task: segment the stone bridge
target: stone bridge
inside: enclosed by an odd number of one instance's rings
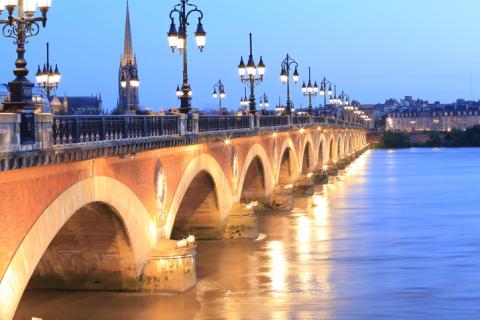
[[[114,150],[100,142],[56,147],[54,157],[37,155],[36,160],[18,159],[23,153],[16,153],[15,158],[7,159],[2,168],[10,168],[0,173],[1,196],[0,202],[0,319],[11,319],[26,288],[62,288],[76,290],[140,290],[145,279],[144,273],[159,243],[169,239],[181,239],[190,233],[201,239],[215,239],[224,237],[232,214],[240,203],[250,204],[253,200],[268,204],[287,185],[293,185],[301,178],[335,163],[364,149],[366,145],[366,130],[356,127],[311,124],[278,129],[234,132],[214,133],[202,139],[191,137],[179,144],[161,145],[157,142],[136,140],[134,144],[116,145]]]

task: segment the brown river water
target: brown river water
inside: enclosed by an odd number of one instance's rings
[[[294,212],[265,214],[260,217],[260,229],[266,238],[259,241],[217,241],[200,243],[197,258],[198,286],[184,294],[152,296],[132,293],[43,292],[26,292],[14,319],[29,319],[33,316],[46,320],[67,319],[288,319],[480,319],[480,149],[409,149],[394,151],[368,151],[328,186],[318,187],[314,197],[296,197]]]

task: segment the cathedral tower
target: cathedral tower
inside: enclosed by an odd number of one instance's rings
[[[133,50],[133,46],[130,23],[129,8],[128,0],[127,1],[125,29],[124,42],[124,50],[121,59],[119,71],[119,90],[118,111],[124,114],[133,113],[139,110],[139,83],[137,61]]]

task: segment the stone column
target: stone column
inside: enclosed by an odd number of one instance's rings
[[[187,128],[187,115],[185,114],[179,114],[178,117],[179,117],[178,126],[178,131],[179,135],[183,136],[186,134]]]
[[[198,134],[199,132],[199,115],[197,114],[193,114],[192,127],[192,133],[194,134]]]
[[[15,152],[19,150],[20,140],[20,129],[21,115],[16,113],[0,113],[0,153],[4,153]]]
[[[251,130],[254,130],[255,128],[255,115],[251,114],[249,116],[249,124],[250,124],[249,126]]]
[[[49,113],[36,113],[35,116],[35,149],[47,149],[53,147],[54,143],[53,134],[53,115]]]
[[[293,118],[292,120],[293,115],[287,115],[288,119],[288,126],[291,127],[293,126]]]

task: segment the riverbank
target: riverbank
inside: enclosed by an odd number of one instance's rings
[[[371,143],[372,147],[381,149],[421,147],[472,147],[480,147],[480,125],[472,127],[464,131],[455,129],[448,132],[433,131],[429,132],[388,132],[380,133],[375,142]]]

